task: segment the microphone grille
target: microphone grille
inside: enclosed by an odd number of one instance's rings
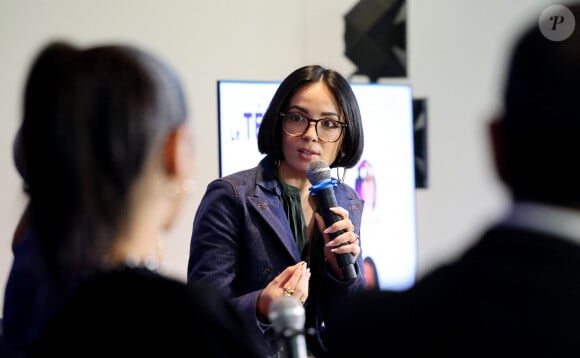
[[[311,184],[315,185],[320,182],[331,179],[331,170],[329,166],[326,162],[322,160],[317,160],[319,161],[314,161],[310,163],[307,172],[307,176]]]
[[[283,296],[272,302],[268,316],[274,327],[275,331],[279,333],[288,330],[299,331],[303,330],[305,322],[305,312],[304,308],[300,302],[296,297],[288,296]]]

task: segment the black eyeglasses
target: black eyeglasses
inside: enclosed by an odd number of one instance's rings
[[[341,136],[344,128],[348,126],[347,124],[340,121],[328,118],[314,119],[306,117],[306,116],[296,112],[292,112],[290,113],[280,113],[280,115],[283,119],[283,131],[290,136],[302,136],[308,129],[311,122],[315,122],[315,127],[316,133],[319,139],[325,142],[336,142]]]

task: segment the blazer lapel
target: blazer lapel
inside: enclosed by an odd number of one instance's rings
[[[279,240],[283,245],[291,256],[298,261],[301,257],[296,246],[293,235],[286,219],[286,214],[279,200],[275,198],[270,199],[262,197],[253,196],[247,198],[249,203],[262,218],[267,225],[271,227],[273,231],[277,234],[275,239]]]

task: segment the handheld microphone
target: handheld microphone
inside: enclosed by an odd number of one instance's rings
[[[304,334],[305,314],[304,308],[298,299],[292,296],[284,296],[272,302],[268,315],[269,320],[272,322],[274,329],[283,344],[283,355],[288,358],[307,358],[307,352]]]
[[[311,195],[316,195],[325,224],[329,226],[342,219],[341,217],[331,212],[329,208],[337,206],[336,199],[333,187],[336,186],[336,181],[331,179],[331,169],[325,161],[320,160],[311,162],[307,171],[307,176],[312,186],[310,190]],[[342,271],[345,280],[356,279],[357,275],[354,264],[354,257],[350,254],[336,254],[338,264]],[[328,235],[332,239],[344,233],[344,230],[339,230]]]

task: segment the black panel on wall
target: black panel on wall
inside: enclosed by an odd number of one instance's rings
[[[366,75],[372,83],[383,77],[406,77],[407,73],[406,54],[406,0],[361,0],[344,16],[345,24],[345,32],[344,36],[345,46],[345,54],[357,67],[356,75]]]
[[[415,98],[413,101],[413,116],[414,138],[415,183],[415,188],[426,188],[428,185],[428,164],[427,141],[427,98]]]

